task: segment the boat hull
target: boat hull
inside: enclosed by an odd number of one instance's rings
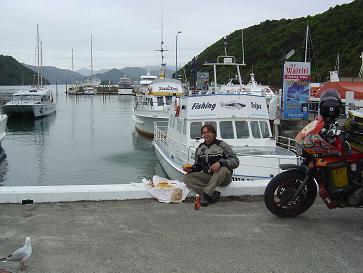
[[[168,120],[168,115],[166,112],[156,111],[144,111],[135,109],[133,114],[132,117],[134,121],[136,130],[143,134],[147,136],[153,137],[154,135],[154,122],[167,122]]]
[[[3,111],[9,118],[18,117],[24,117],[41,118],[52,114],[55,113],[56,109],[56,105],[54,104],[31,104],[27,105],[21,104],[8,104],[3,106]]]
[[[133,89],[131,88],[126,88],[128,89],[122,88],[120,89],[119,87],[118,91],[118,95],[133,95]]]
[[[1,114],[0,117],[0,143],[6,135],[6,125],[8,117],[7,115],[3,114]]]

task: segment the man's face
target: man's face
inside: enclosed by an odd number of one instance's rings
[[[206,142],[206,143],[210,144],[208,143],[212,143],[215,137],[215,134],[212,132],[207,129],[209,128],[203,128],[202,132],[202,136]]]

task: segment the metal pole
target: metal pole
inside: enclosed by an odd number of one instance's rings
[[[177,79],[177,73],[178,69],[177,60],[177,54],[178,46],[177,48],[178,35],[183,32],[179,31],[178,31],[176,35],[176,56],[175,71],[175,79]]]

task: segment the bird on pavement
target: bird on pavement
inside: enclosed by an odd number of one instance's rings
[[[30,257],[32,253],[32,250],[31,241],[30,237],[26,237],[25,243],[24,246],[16,250],[11,254],[8,257],[0,258],[0,261],[6,262],[9,261],[20,262],[20,266],[22,272],[23,271],[25,267],[25,261],[27,261]]]

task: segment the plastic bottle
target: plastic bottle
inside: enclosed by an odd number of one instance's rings
[[[196,194],[194,203],[195,207],[195,210],[199,210],[199,209],[201,205],[200,200],[201,202],[200,197],[200,195],[198,194]]]

